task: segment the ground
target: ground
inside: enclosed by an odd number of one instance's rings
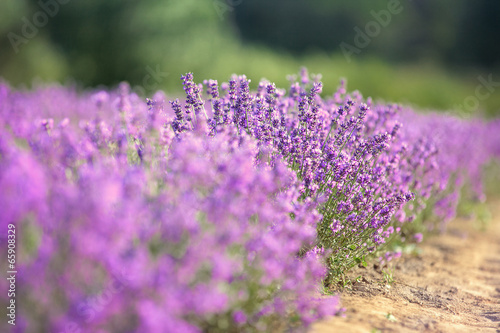
[[[337,317],[314,324],[309,333],[347,332],[351,333],[400,332],[489,332],[500,333],[500,200],[495,200],[489,203],[493,218],[486,229],[480,228],[478,223],[471,219],[459,218],[452,222],[446,234],[429,238],[419,246],[421,253],[406,254],[392,264],[393,270],[378,267],[356,268],[350,275],[353,285],[341,292],[342,304],[346,309],[344,318]]]

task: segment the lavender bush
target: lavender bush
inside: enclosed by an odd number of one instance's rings
[[[130,91],[128,84],[121,84],[116,90],[77,94],[73,89],[53,86],[22,92],[0,84],[0,204],[0,228],[14,223],[18,231],[18,315],[16,329],[23,332],[146,331],[150,332],[179,331],[192,332],[301,330],[315,320],[339,313],[338,297],[320,297],[321,282],[332,286],[350,268],[376,256],[385,261],[399,255],[391,245],[420,241],[425,230],[442,229],[455,214],[461,188],[468,183],[477,200],[485,200],[481,184],[482,167],[500,155],[500,123],[462,120],[438,114],[423,115],[397,105],[376,103],[357,92],[347,93],[344,81],[333,96],[321,97],[322,82],[304,70],[297,76],[291,76],[288,92],[263,79],[253,92],[246,76],[234,76],[225,84],[210,79],[198,85],[190,72],[182,77],[186,101],[170,100],[160,91],[146,102]],[[5,237],[1,239],[2,249],[7,249]]]
[[[260,82],[255,93],[250,93],[249,82],[245,76],[235,76],[221,87],[225,94],[221,97],[217,81],[204,81],[211,108],[207,113],[202,95],[203,86],[194,84],[192,74],[188,73],[182,79],[187,97],[183,110],[178,101],[171,102],[177,116],[171,125],[177,134],[190,130],[199,118],[208,120],[211,135],[215,136],[226,128],[234,128],[236,132],[252,135],[259,141],[259,146],[268,150],[267,161],[271,166],[276,161],[283,161],[291,169],[295,171],[300,182],[300,201],[311,202],[319,208],[322,218],[317,227],[317,238],[313,251],[327,254],[328,284],[334,281],[353,265],[366,264],[367,256],[386,251],[388,241],[395,238],[404,241],[427,229],[432,229],[439,219],[441,228],[453,217],[458,199],[458,193],[465,179],[471,181],[477,195],[482,197],[480,169],[495,155],[491,135],[495,130],[484,131],[489,125],[479,122],[464,122],[449,116],[420,116],[397,105],[373,103],[371,99],[364,100],[358,92],[347,94],[344,81],[332,97],[324,99],[320,97],[322,86],[318,76],[310,78],[306,70],[302,70],[300,77],[290,77],[291,85],[288,93],[265,81]],[[412,124],[412,128],[401,132],[402,123]],[[386,252],[386,259],[399,255]],[[446,135],[450,131],[456,133],[457,137]]]
[[[314,242],[316,224],[320,217],[314,206],[297,201],[298,193],[296,176],[281,163],[256,165],[257,145],[253,137],[236,135],[230,130],[211,139],[199,128],[178,138],[168,124],[167,116],[156,103],[140,104],[123,84],[118,92],[93,94],[89,112],[96,116],[90,120],[80,119],[78,128],[67,118],[59,120],[53,118],[29,119],[34,103],[44,97],[44,91],[23,94],[9,91],[9,87],[2,86],[2,130],[0,144],[0,182],[2,189],[2,229],[13,223],[20,233],[17,275],[19,308],[16,329],[27,332],[144,331],[153,332],[176,331],[188,332],[265,331],[288,327],[298,329],[316,320],[339,312],[338,298],[320,298],[318,291],[326,270],[319,257],[313,254],[298,258],[300,249]],[[114,116],[107,113],[103,109],[114,110]],[[55,105],[51,115],[59,113]],[[69,98],[63,92],[59,99]]]

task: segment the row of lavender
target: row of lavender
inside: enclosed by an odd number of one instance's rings
[[[79,95],[69,88],[47,87],[28,92],[15,91],[0,84],[0,221],[2,230],[7,230],[7,224],[15,224],[18,231],[17,264],[17,331],[35,332],[136,331],[161,332],[270,331],[276,329],[301,329],[316,320],[340,311],[337,297],[318,297],[322,282],[332,283],[348,269],[387,249],[387,243],[394,239],[410,241],[425,228],[442,227],[454,214],[460,188],[466,182],[472,183],[477,197],[481,197],[481,169],[493,156],[500,156],[500,124],[461,120],[442,115],[420,115],[395,105],[376,104],[357,93],[348,94],[342,84],[333,97],[321,98],[321,83],[304,72],[286,92],[263,80],[255,92],[250,92],[248,79],[236,76],[220,87],[212,80],[196,85],[191,74],[183,76],[186,102],[168,101],[161,92],[146,102],[131,92],[125,83],[115,91]],[[1,290],[8,289],[4,279]],[[388,252],[386,260],[396,254]]]
[[[315,226],[320,217],[314,206],[293,201],[298,197],[295,174],[279,163],[272,167],[255,167],[254,158],[258,150],[257,143],[253,138],[228,131],[212,139],[202,132],[188,133],[178,140],[159,104],[149,106],[122,85],[118,92],[101,92],[82,98],[63,88],[46,88],[27,93],[13,91],[3,84],[0,91],[1,123],[0,147],[1,227],[7,231],[7,223],[15,224],[18,231],[17,281],[18,331],[39,332],[137,331],[143,332],[236,331],[247,330],[270,331],[275,326],[307,324],[318,318],[337,313],[338,298],[319,298],[317,289],[326,271],[319,258],[313,255],[297,260],[296,253],[315,240]],[[8,289],[4,278],[1,290]],[[293,318],[288,322],[280,321],[286,317]]]

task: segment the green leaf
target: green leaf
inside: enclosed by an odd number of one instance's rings
[[[390,313],[388,313],[385,317],[390,321],[392,322],[396,322],[397,320],[395,316]]]

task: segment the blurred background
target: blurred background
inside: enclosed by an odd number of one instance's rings
[[[318,0],[114,0],[1,0],[0,5],[0,77],[16,87],[28,87],[37,82],[75,83],[82,88],[102,86],[114,87],[122,80],[128,81],[138,93],[147,95],[161,88],[171,97],[183,91],[180,76],[188,71],[193,72],[197,82],[210,78],[226,81],[232,73],[247,75],[255,86],[262,77],[274,82],[280,87],[288,87],[287,75],[297,73],[302,65],[312,73],[322,73],[326,94],[333,93],[342,77],[347,79],[349,90],[360,90],[364,95],[390,102],[398,102],[416,105],[423,109],[458,110],[465,116],[485,115],[490,116],[500,114],[500,0],[368,0],[346,1]]]

